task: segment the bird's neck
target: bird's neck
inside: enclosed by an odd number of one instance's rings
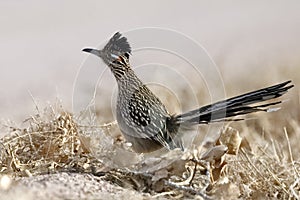
[[[128,93],[128,90],[133,91],[133,92],[138,89],[143,85],[143,83],[137,76],[131,68],[130,68],[121,76],[116,76],[114,73],[117,82],[119,91],[127,91]]]

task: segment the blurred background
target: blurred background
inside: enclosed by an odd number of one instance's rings
[[[5,119],[22,120],[34,113],[35,105],[33,97],[38,105],[53,103],[59,98],[66,109],[71,110],[73,86],[78,70],[88,56],[80,50],[85,47],[96,47],[117,31],[125,32],[132,29],[146,27],[159,27],[176,30],[188,36],[204,47],[219,68],[224,84],[226,96],[231,96],[291,79],[297,85],[289,94],[287,98],[290,102],[285,111],[295,117],[299,117],[299,90],[297,86],[300,82],[300,55],[300,3],[296,1],[191,1],[182,4],[182,1],[160,1],[156,0],[148,1],[130,1],[130,3],[123,1],[60,1],[56,0],[45,2],[31,0],[27,1],[0,1],[1,19],[0,44],[0,117]],[[278,115],[283,115],[281,111]]]

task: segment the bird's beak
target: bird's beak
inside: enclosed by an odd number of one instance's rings
[[[95,55],[99,57],[101,57],[101,52],[100,54],[101,51],[100,50],[88,48],[84,48],[82,51],[90,53]]]

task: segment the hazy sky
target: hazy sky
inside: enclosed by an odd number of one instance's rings
[[[30,115],[34,108],[29,92],[33,95],[37,101],[43,104],[48,101],[53,102],[57,95],[66,105],[70,105],[72,93],[72,87],[77,71],[88,55],[81,52],[82,48],[88,46],[97,46],[117,31],[125,32],[134,28],[151,27],[159,27],[173,29],[186,35],[203,45],[221,69],[225,81],[230,82],[231,77],[237,77],[241,80],[254,80],[259,76],[266,78],[260,73],[261,68],[273,66],[278,70],[291,70],[286,73],[295,75],[297,65],[300,59],[300,43],[299,39],[300,31],[300,1],[170,1],[161,1],[157,0],[145,1],[46,1],[0,1],[0,8],[0,45],[0,94],[0,117],[9,118]],[[271,82],[282,77],[276,77]],[[151,40],[156,38],[146,38]]]

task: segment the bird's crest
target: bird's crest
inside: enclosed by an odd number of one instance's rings
[[[101,56],[107,63],[111,63],[117,59],[121,56],[125,55],[125,57],[129,59],[129,55],[131,52],[131,48],[128,42],[126,37],[123,36],[118,32],[113,35],[113,36],[105,46],[101,52],[102,56]]]

